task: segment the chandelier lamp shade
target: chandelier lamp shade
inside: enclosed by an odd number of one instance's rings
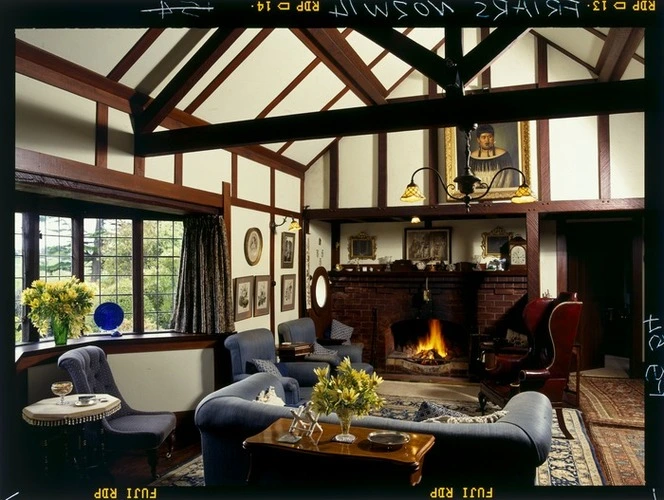
[[[290,217],[291,221],[288,228],[289,231],[297,231],[302,229],[298,221],[295,220],[294,217]],[[272,231],[276,233],[276,228],[281,226],[285,224],[287,221],[288,217],[284,217],[283,221],[281,223],[277,224],[273,221],[270,222],[270,227]]]
[[[497,171],[492,178],[489,184],[485,183],[481,179],[474,175],[470,167],[470,132],[477,126],[466,129],[466,159],[463,173],[454,179],[454,184],[446,184],[438,171],[430,167],[422,167],[415,170],[412,175],[410,181],[400,199],[404,202],[416,202],[426,199],[419,187],[414,180],[416,173],[425,170],[433,171],[441,184],[448,197],[464,203],[466,207],[466,212],[470,212],[470,203],[481,199],[488,194],[499,175],[507,171],[517,171],[522,178],[522,182],[510,200],[514,203],[529,203],[537,201],[528,185],[524,172],[514,167],[504,167]]]

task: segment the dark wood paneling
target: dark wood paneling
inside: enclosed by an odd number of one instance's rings
[[[598,115],[597,120],[598,165],[599,177],[599,199],[611,199],[611,191],[610,187],[611,183],[610,143],[610,124],[608,115]]]

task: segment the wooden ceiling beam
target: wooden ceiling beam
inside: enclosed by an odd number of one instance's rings
[[[380,82],[340,33],[335,29],[304,28],[291,30],[309,50],[325,64],[340,80],[366,104],[385,104],[386,89]]]
[[[121,59],[112,70],[108,73],[107,78],[114,81],[119,81],[126,73],[140,58],[157,39],[164,32],[165,28],[149,28]]]
[[[431,79],[444,88],[454,85],[457,81],[457,69],[451,60],[441,57],[394,29],[365,26],[359,26],[354,29],[375,43],[389,51],[400,59],[416,69],[425,76]]]
[[[596,71],[599,75],[598,80],[602,82],[619,80],[626,68],[629,61],[636,50],[643,36],[643,31],[641,28],[641,36],[634,36],[632,32],[633,28],[611,28],[604,44],[596,65]]]
[[[152,131],[158,127],[161,123],[198,81],[210,68],[232,45],[244,31],[244,28],[218,28],[196,53],[192,55],[186,63],[163,89],[147,106],[144,110],[134,117],[135,132],[143,133]]]
[[[418,101],[391,103],[379,106],[360,107],[218,124],[189,129],[173,130],[135,136],[136,155],[147,156],[258,144],[341,136],[348,136],[452,126],[457,126],[462,118],[470,117],[477,122],[504,122],[643,111],[646,105],[646,88],[644,80],[627,81],[560,86],[496,93],[480,93],[454,98],[423,99]]]

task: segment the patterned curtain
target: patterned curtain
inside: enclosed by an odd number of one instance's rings
[[[185,219],[179,278],[171,326],[175,331],[183,333],[198,333],[211,334],[232,332],[235,328],[230,263],[226,231],[222,217],[206,215]]]

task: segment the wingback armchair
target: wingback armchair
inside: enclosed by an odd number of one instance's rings
[[[282,384],[286,397],[286,403],[294,405],[310,398],[313,387],[318,380],[313,370],[318,367],[325,367],[329,365],[323,362],[307,361],[277,362],[274,334],[268,329],[258,328],[232,334],[223,343],[230,353],[232,376],[233,382],[240,380],[260,371],[267,371],[278,377]],[[268,363],[262,363],[255,360],[262,360]],[[276,373],[272,367],[276,368]]]
[[[317,343],[316,328],[314,321],[308,317],[304,317],[284,322],[278,325],[278,331],[280,342],[292,342],[290,343],[302,342],[312,344]],[[331,360],[329,357],[319,357],[320,360],[326,361],[335,368],[343,358],[349,357],[353,368],[359,370],[364,370],[370,374],[374,371],[373,366],[362,361],[363,349],[363,343],[354,343],[350,344],[328,345],[324,348],[336,352],[338,361]],[[316,351],[308,359],[317,359]]]
[[[502,406],[515,394],[522,391],[537,391],[546,395],[554,407],[561,407],[564,402],[564,393],[568,383],[573,348],[577,333],[582,309],[582,302],[578,301],[575,293],[563,293],[555,299],[547,298],[539,298],[527,303],[522,314],[529,338],[529,345],[520,350],[511,348],[503,352],[499,348],[489,356],[491,364],[486,367],[483,379],[480,383],[479,402],[483,411],[487,400]]]
[[[58,360],[58,366],[67,371],[73,383],[75,392],[81,394],[109,394],[121,400],[120,410],[102,421],[105,448],[109,450],[146,450],[152,477],[157,478],[157,450],[170,435],[170,442],[167,457],[170,457],[173,450],[174,434],[176,423],[175,413],[165,411],[161,412],[141,411],[132,408],[122,396],[115,382],[104,351],[96,346],[86,346],[70,350],[60,356]]]

